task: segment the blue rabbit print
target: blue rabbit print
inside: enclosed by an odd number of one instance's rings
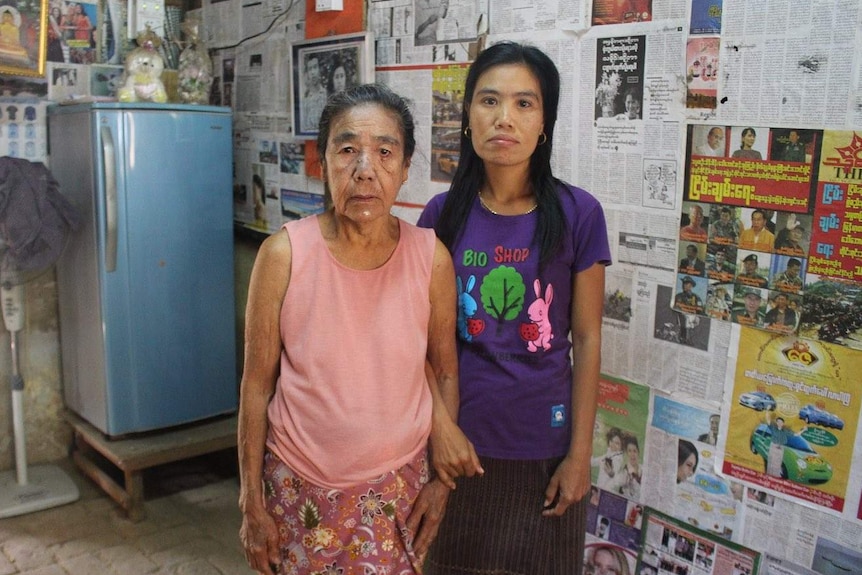
[[[470,293],[475,286],[476,280],[475,275],[470,275],[467,280],[465,289],[460,276],[456,278],[457,283],[458,305],[457,330],[461,339],[465,341],[472,341],[474,336],[480,334],[484,325],[484,321],[473,318],[478,309],[478,305],[475,299]]]

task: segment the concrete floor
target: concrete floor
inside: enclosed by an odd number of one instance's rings
[[[67,461],[59,462],[79,487],[81,495],[78,501],[55,508],[0,520],[0,575],[133,575],[144,574],[173,575],[242,575],[255,573],[247,567],[238,539],[240,515],[237,505],[238,483],[234,466],[224,464],[236,454],[223,452],[148,470],[144,477],[146,519],[134,524],[126,519],[120,507]]]

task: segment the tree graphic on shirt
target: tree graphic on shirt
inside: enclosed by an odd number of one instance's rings
[[[514,320],[523,309],[526,286],[521,275],[515,268],[508,266],[500,266],[490,271],[484,278],[480,290],[482,304],[485,311],[489,316],[497,320],[497,333],[499,334],[502,330],[504,322]]]

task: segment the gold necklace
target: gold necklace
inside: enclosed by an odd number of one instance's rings
[[[482,196],[482,191],[478,191],[478,198],[480,203],[487,211],[494,215],[500,216],[501,214],[491,208],[484,200]],[[539,204],[534,203],[529,209],[521,214],[520,215],[526,215],[531,213],[536,210]],[[517,215],[519,214],[511,214],[513,215]],[[508,213],[504,215],[509,215]]]

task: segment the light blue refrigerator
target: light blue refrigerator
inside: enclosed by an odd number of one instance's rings
[[[91,103],[51,106],[48,111],[49,166],[62,192],[80,210],[85,224],[72,235],[57,265],[62,371],[66,406],[111,437],[167,428],[236,411],[238,398],[234,293],[231,116],[229,108],[175,104],[132,103]]]

